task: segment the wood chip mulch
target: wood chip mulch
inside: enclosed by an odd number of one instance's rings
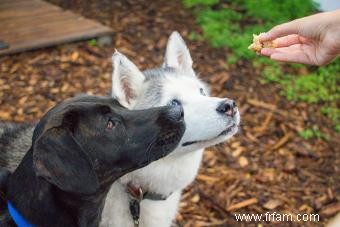
[[[228,56],[228,49],[212,49],[206,42],[190,42],[187,35],[192,31],[200,31],[191,12],[183,8],[180,1],[105,0],[101,1],[59,0],[50,0],[51,2],[106,24],[114,29],[113,45],[109,47],[94,47],[85,42],[64,45],[0,58],[0,120],[21,122],[28,121],[36,121],[42,114],[59,101],[80,93],[107,95],[111,86],[111,56],[115,48],[127,55],[142,69],[159,65],[162,61],[167,38],[173,30],[178,30],[187,41],[195,63],[195,68],[201,78],[210,84],[213,95],[234,98],[240,107],[242,122],[241,132],[227,143],[206,149],[202,166],[199,174],[194,183],[184,191],[177,219],[177,225],[185,227],[222,226],[322,226],[332,217],[340,212],[340,185],[339,134],[333,133],[331,122],[321,114],[317,105],[288,102],[279,95],[279,88],[272,84],[263,85],[259,81],[259,71],[252,68],[250,62],[240,62],[234,66],[226,67],[225,60]],[[320,222],[236,222],[234,214],[242,213],[265,213],[267,212],[288,213],[292,214],[305,213],[320,213]],[[329,135],[329,140],[316,139],[304,140],[298,136],[298,131],[315,124],[319,125],[321,131]]]

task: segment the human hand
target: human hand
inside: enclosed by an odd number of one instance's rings
[[[272,41],[275,43],[275,48],[263,48],[261,51],[261,55],[267,56],[276,61],[300,63],[314,65],[323,65],[328,63],[338,56],[340,53],[340,9],[332,12],[321,13],[295,20],[274,27],[269,32],[260,34],[259,38],[261,42]]]

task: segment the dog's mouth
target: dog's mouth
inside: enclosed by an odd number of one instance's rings
[[[182,147],[192,145],[198,143],[203,143],[211,141],[217,139],[219,137],[224,136],[231,132],[236,128],[237,128],[237,126],[235,123],[233,124],[232,125],[228,127],[216,136],[210,139],[204,140],[198,140],[185,142],[181,145],[184,146]]]
[[[160,157],[163,157],[170,153],[178,144],[181,138],[182,133],[180,131],[176,130],[172,130],[163,133],[156,138],[150,145],[147,151],[148,153],[148,162],[152,161],[151,160],[151,154],[152,150],[157,150],[157,152],[160,152]]]
[[[179,138],[180,137],[178,132],[174,131],[169,131],[159,136],[156,140],[154,146],[157,147],[162,147],[173,144],[174,143],[178,142]]]

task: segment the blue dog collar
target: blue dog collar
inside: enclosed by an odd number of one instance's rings
[[[7,202],[7,206],[9,213],[13,220],[16,224],[19,227],[34,227],[34,225],[30,224],[14,207],[11,202]]]

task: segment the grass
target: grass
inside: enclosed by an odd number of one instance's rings
[[[88,41],[88,44],[91,46],[97,46],[97,40],[96,39],[92,39]]]
[[[299,132],[299,136],[307,140],[310,139],[314,138],[318,138],[322,139],[329,140],[329,136],[327,135],[326,135],[319,130],[318,127],[314,127],[310,128],[306,128],[303,130]]]
[[[340,111],[335,101],[340,100],[340,87],[338,86],[340,82],[340,58],[328,66],[318,67],[309,67],[297,64],[283,65],[272,61],[266,58],[257,56],[247,48],[252,41],[252,34],[257,34],[268,30],[278,24],[315,13],[318,8],[312,0],[283,0],[279,1],[265,0],[236,0],[232,1],[216,0],[183,0],[183,4],[194,11],[197,22],[202,29],[202,34],[192,32],[189,37],[193,40],[199,40],[206,39],[214,48],[227,47],[233,52],[226,60],[228,64],[233,64],[241,60],[248,60],[252,62],[254,67],[260,68],[262,73],[261,80],[264,83],[277,83],[281,85],[282,89],[281,94],[290,100],[316,104],[321,105],[321,112],[333,121],[335,130],[340,132]],[[300,135],[305,138],[311,135],[318,137],[316,133],[310,133],[308,130]]]

